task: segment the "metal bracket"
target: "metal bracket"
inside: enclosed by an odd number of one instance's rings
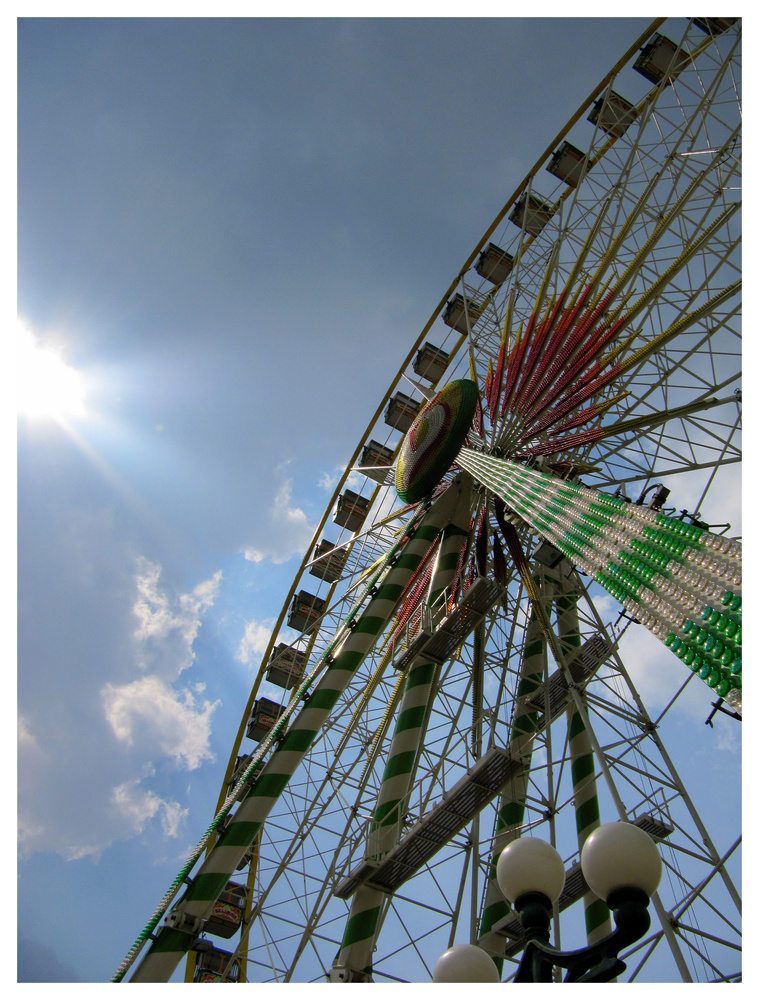
[[[166,917],[164,921],[165,926],[181,932],[189,934],[196,938],[201,932],[203,927],[204,921],[199,917],[191,915],[182,910],[172,910]]]

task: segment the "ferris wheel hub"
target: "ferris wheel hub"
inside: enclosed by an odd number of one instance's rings
[[[409,429],[399,454],[396,471],[396,488],[399,498],[407,503],[416,503],[431,493],[445,475],[464,443],[474,419],[478,398],[477,385],[470,380],[462,379],[450,383],[433,397],[422,409]]]

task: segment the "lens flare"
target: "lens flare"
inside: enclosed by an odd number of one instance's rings
[[[85,380],[80,373],[65,363],[55,350],[42,348],[37,344],[31,331],[19,321],[18,330],[17,408],[19,413],[29,418],[59,419],[71,416],[84,416]]]

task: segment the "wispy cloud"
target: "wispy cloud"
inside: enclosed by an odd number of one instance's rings
[[[44,754],[31,730],[29,722],[23,714],[20,713],[17,724],[17,735],[19,750],[23,749],[27,753],[32,753],[42,755]]]
[[[632,626],[622,637],[619,648],[622,659],[643,702],[652,714],[663,710],[686,681],[692,677],[687,687],[678,698],[675,711],[688,720],[703,722],[710,709],[710,700],[713,696],[700,679],[694,678],[687,669],[656,637],[641,626]]]
[[[177,802],[164,800],[152,791],[141,788],[139,781],[133,780],[117,786],[113,791],[111,802],[132,833],[141,833],[149,821],[159,814],[164,835],[168,837],[178,837],[181,825],[188,815],[188,809],[181,807]]]
[[[157,676],[142,677],[126,685],[106,684],[102,693],[106,718],[118,740],[130,746],[138,739],[144,746],[152,747],[163,756],[173,759],[177,765],[193,770],[200,766],[203,760],[213,759],[209,748],[212,713],[219,703],[203,700],[199,705],[190,690],[176,691]]]
[[[109,633],[121,637],[122,654],[109,664],[100,659],[97,672],[93,668],[88,698],[67,700],[65,688],[59,692],[54,716],[35,703],[18,719],[19,835],[23,856],[39,851],[56,853],[66,859],[97,858],[113,843],[138,835],[152,823],[158,837],[179,837],[188,809],[160,784],[158,776],[177,771],[193,771],[211,759],[212,719],[220,702],[205,697],[203,680],[185,673],[195,660],[193,647],[206,615],[217,599],[222,579],[220,571],[184,593],[168,588],[159,565],[142,558],[121,597],[120,611],[108,620]]]
[[[263,655],[271,636],[271,627],[265,623],[252,620],[247,623],[235,657],[240,663],[250,664],[255,657],[259,660]]]
[[[264,521],[263,530],[259,533],[262,538],[244,550],[245,558],[257,564],[267,558],[277,565],[285,562],[294,555],[302,555],[312,538],[315,528],[309,521],[306,513],[292,502],[292,479],[283,482],[277,493]]]
[[[140,558],[135,578],[137,597],[132,609],[139,623],[135,633],[137,661],[142,670],[152,669],[150,673],[125,684],[107,683],[101,691],[106,718],[118,740],[130,746],[138,739],[146,746],[190,770],[197,768],[203,760],[210,758],[211,715],[219,703],[195,698],[205,689],[201,683],[178,689],[171,684],[194,660],[193,644],[201,627],[204,613],[215,603],[222,577],[220,570],[188,593],[170,596],[160,585],[161,566]]]
[[[318,481],[317,486],[327,492],[331,492],[334,488],[345,468],[344,466],[335,466],[332,472],[326,471],[324,472]]]
[[[221,569],[210,578],[200,583],[189,593],[173,596],[160,586],[161,567],[141,557],[135,579],[137,598],[132,609],[139,623],[134,635],[138,645],[138,663],[144,669],[152,668],[176,676],[189,666],[194,658],[192,647],[202,623],[203,614],[215,603],[222,577]]]
[[[345,487],[359,493],[361,489],[366,483],[366,477],[361,473],[354,471],[352,471],[346,479]]]
[[[32,824],[22,819],[19,824],[19,838],[22,854],[30,854],[33,850],[52,851],[61,855],[68,861],[75,861],[87,858],[97,861],[105,848],[117,839],[122,840],[141,833],[157,816],[160,820],[163,835],[168,838],[177,838],[189,811],[176,802],[163,799],[153,791],[142,787],[139,780],[128,780],[111,790],[109,808],[105,809],[100,805],[98,810],[97,821],[89,824],[88,831],[89,837],[71,835],[71,831],[59,828],[54,831],[49,830],[42,824]]]

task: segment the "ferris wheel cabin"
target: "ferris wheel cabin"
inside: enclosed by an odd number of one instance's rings
[[[247,735],[251,740],[259,741],[265,737],[274,726],[284,711],[285,706],[263,696],[255,702],[247,728]]]
[[[303,674],[305,658],[304,653],[298,651],[284,643],[278,643],[268,664],[266,677],[267,681],[289,690],[302,678]]]
[[[433,383],[437,383],[445,372],[449,361],[449,353],[427,342],[418,351],[413,366],[415,374]]]
[[[335,523],[353,532],[358,531],[363,524],[368,512],[369,504],[369,498],[361,496],[353,491],[346,489],[338,498],[337,505],[332,519]]]
[[[288,626],[300,632],[308,633],[313,630],[322,614],[326,601],[305,591],[300,591],[293,599],[287,619]]]
[[[512,271],[514,262],[514,256],[491,242],[480,254],[474,270],[482,277],[496,285],[503,283]]]

